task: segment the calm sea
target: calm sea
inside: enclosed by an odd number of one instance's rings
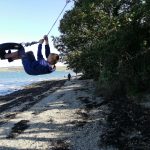
[[[0,95],[5,95],[13,92],[20,89],[24,88],[24,86],[40,81],[52,80],[57,79],[63,79],[67,77],[68,73],[72,73],[70,74],[75,75],[72,71],[56,71],[50,74],[45,75],[33,76],[27,74],[23,71],[16,71],[18,72],[13,71],[11,72],[0,72]]]

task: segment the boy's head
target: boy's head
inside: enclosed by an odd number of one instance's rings
[[[59,59],[59,55],[54,53],[52,53],[48,56],[47,60],[51,65],[55,65],[58,61]]]

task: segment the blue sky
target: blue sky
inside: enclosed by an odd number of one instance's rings
[[[0,25],[0,43],[9,42],[26,42],[37,41],[41,38],[42,38],[44,34],[47,34],[56,19],[64,6],[66,4],[66,0],[0,0],[0,20],[1,18]],[[54,48],[52,43],[51,40],[51,36],[59,36],[58,25],[59,27],[59,21],[63,16],[63,15],[67,10],[72,9],[73,5],[73,2],[70,2],[67,6],[65,10],[54,27],[49,36],[50,44],[52,53],[53,52],[57,52]],[[11,63],[10,64],[5,61],[0,61],[0,67],[5,66],[12,66],[21,65],[21,61],[15,61]],[[36,46],[32,46],[26,49],[28,50],[33,50],[36,54],[36,50],[37,44]]]

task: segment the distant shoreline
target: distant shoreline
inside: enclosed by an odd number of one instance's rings
[[[13,66],[9,67],[0,67],[0,72],[4,72],[13,71],[23,71],[24,70],[22,66]],[[56,71],[63,71],[68,70],[66,66],[57,66],[56,64]]]

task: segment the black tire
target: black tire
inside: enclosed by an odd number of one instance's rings
[[[17,50],[18,50],[22,48],[23,46],[21,44],[17,43],[4,43],[0,44],[0,51],[10,50],[14,50],[12,49]]]

